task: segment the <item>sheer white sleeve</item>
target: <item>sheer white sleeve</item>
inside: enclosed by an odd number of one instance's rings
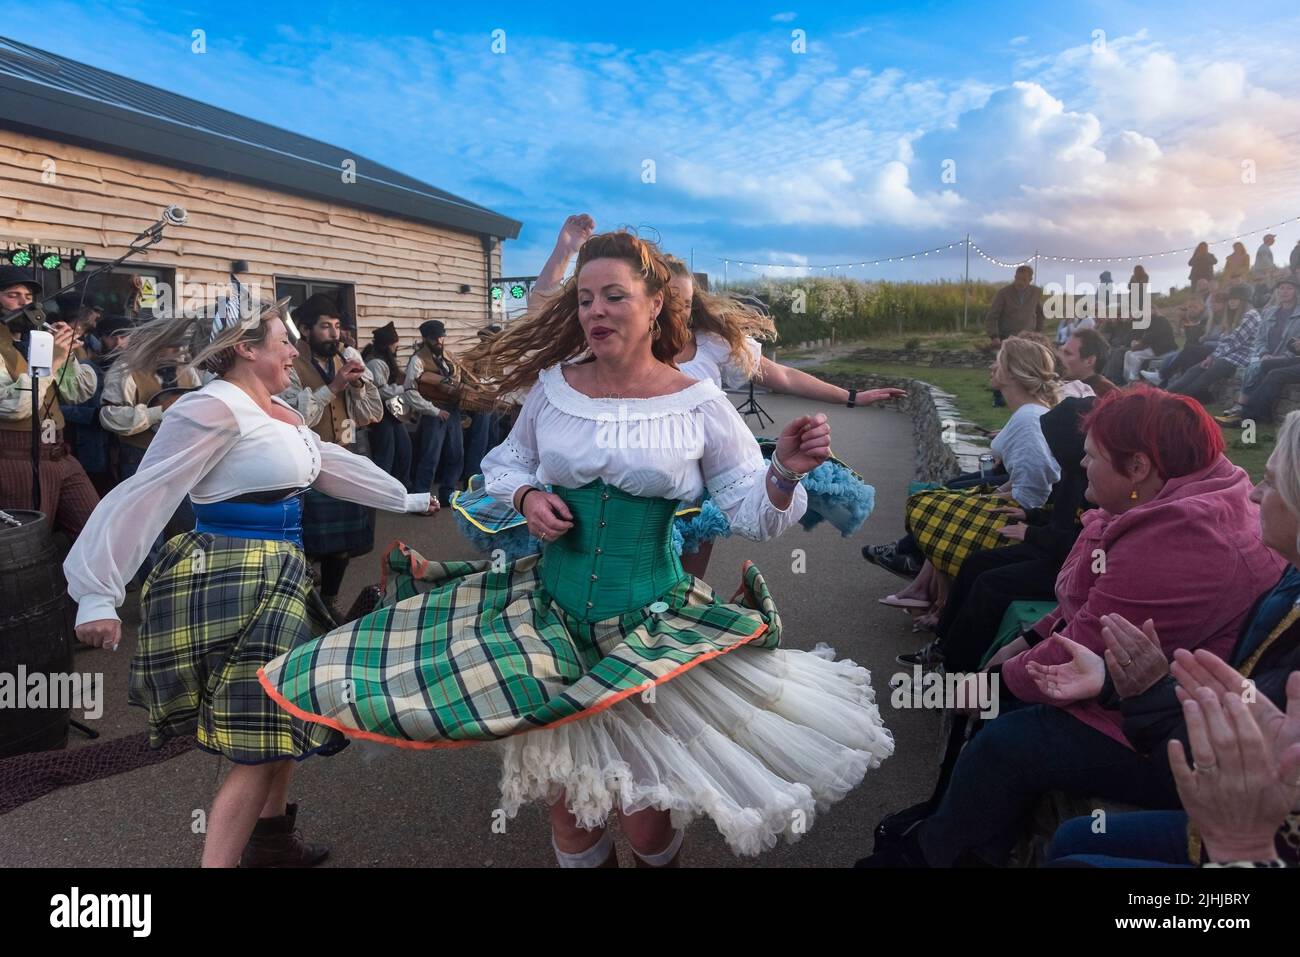
[[[802,485],[796,486],[789,506],[783,511],[776,508],[769,498],[766,483],[767,464],[761,454],[757,442],[735,409],[724,397],[702,405],[698,411],[705,430],[705,442],[701,465],[705,482],[714,501],[727,516],[734,531],[751,540],[761,541],[775,537],[801,518],[807,508],[807,495]]]
[[[229,407],[217,397],[197,393],[177,401],[161,424],[135,475],[121,483],[100,502],[63,563],[70,597],[78,604],[76,623],[117,618],[116,609],[125,598],[125,583],[134,576],[156,538],[186,495],[240,439],[239,427]]]
[[[318,446],[321,462],[320,471],[313,485],[319,491],[336,498],[392,512],[426,512],[429,505],[429,493],[409,494],[402,483],[366,457],[355,454],[334,443],[321,442],[314,432],[310,434]]]
[[[525,399],[516,423],[505,440],[484,456],[481,467],[487,493],[499,501],[513,505],[514,495],[521,486],[540,486],[536,471],[540,463],[536,424],[538,410],[545,401],[543,386],[540,382],[534,386]]]

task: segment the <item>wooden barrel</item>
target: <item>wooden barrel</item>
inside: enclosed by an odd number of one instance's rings
[[[32,674],[67,674],[73,670],[72,631],[66,585],[62,569],[44,514],[35,511],[7,510],[8,514],[21,523],[15,527],[0,519],[0,626],[0,680],[9,687],[0,687],[0,758],[65,746],[71,711],[67,708],[39,708],[17,707],[19,700],[8,696],[21,696],[21,704],[29,703],[26,694]],[[20,684],[19,674],[25,674],[29,680]]]

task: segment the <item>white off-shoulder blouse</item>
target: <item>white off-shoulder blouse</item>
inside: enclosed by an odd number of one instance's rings
[[[670,395],[644,399],[594,399],[570,386],[558,365],[545,369],[526,398],[511,435],[484,458],[482,465],[486,492],[497,500],[512,504],[519,487],[551,484],[575,489],[598,479],[633,495],[663,498],[693,504],[699,501],[706,487],[737,533],[756,541],[775,537],[803,516],[808,501],[803,486],[797,486],[786,510],[777,509],[768,497],[765,479],[767,467],[755,439],[734,407],[713,381],[704,380]]]
[[[728,342],[716,333],[700,332],[695,335],[696,351],[691,360],[678,363],[679,370],[692,378],[711,381],[720,388],[741,389],[749,383],[750,375],[733,363]],[[751,337],[746,337],[745,346],[752,358],[755,371],[761,358],[761,344]]]
[[[135,575],[158,534],[187,494],[198,504],[218,502],[251,492],[301,488],[310,485],[333,497],[389,511],[422,513],[428,510],[429,494],[408,494],[402,484],[369,460],[332,443],[324,443],[305,423],[293,426],[269,416],[239,387],[219,379],[177,400],[162,420],[136,474],[109,493],[95,509],[64,563],[70,597],[78,603],[77,624],[118,617],[115,610],[125,598],[125,583]],[[298,413],[277,397],[272,399],[283,407]]]

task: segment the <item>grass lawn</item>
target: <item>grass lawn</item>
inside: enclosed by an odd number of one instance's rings
[[[1009,415],[1006,409],[992,407],[987,371],[970,369],[917,367],[886,363],[866,363],[845,359],[836,359],[814,366],[806,367],[806,371],[818,376],[868,374],[914,378],[927,382],[954,396],[954,402],[964,418],[982,427],[993,429],[1003,427]],[[1227,457],[1246,470],[1256,482],[1262,478],[1266,461],[1274,446],[1275,426],[1264,425],[1257,429],[1254,443],[1247,444],[1242,441],[1243,430],[1223,428]]]

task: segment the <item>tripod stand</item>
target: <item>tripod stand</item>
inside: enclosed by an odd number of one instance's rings
[[[752,415],[758,417],[758,428],[763,429],[765,417],[771,423],[775,423],[773,419],[755,398],[753,380],[751,379],[748,385],[748,396],[745,402],[736,408],[741,413],[742,417],[746,418]]]

